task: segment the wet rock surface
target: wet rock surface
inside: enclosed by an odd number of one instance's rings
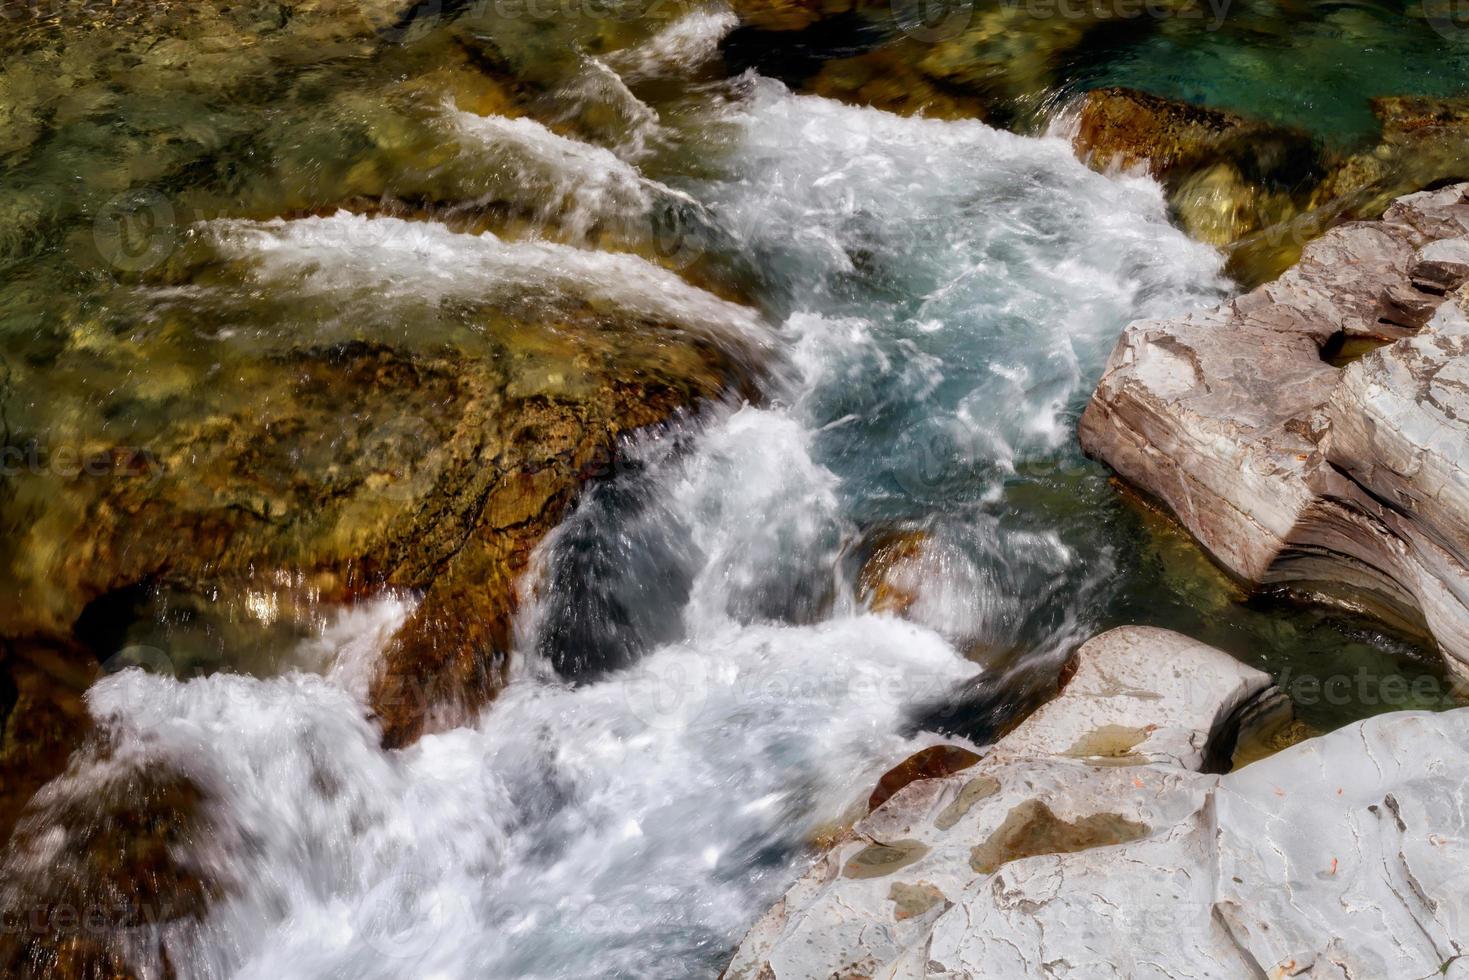
[[[728,978],[1064,976],[1415,976],[1435,974],[1463,953],[1461,930],[1468,909],[1460,883],[1467,844],[1460,771],[1469,752],[1469,710],[1441,714],[1409,713],[1381,716],[1292,747],[1226,776],[1206,775],[1167,753],[1118,766],[1071,757],[1040,717],[996,744],[978,765],[950,777],[912,782],[853,828],[853,838],[828,852],[748,934],[725,974]],[[1228,705],[1264,692],[1269,680],[1220,653],[1164,631],[1122,628],[1082,647],[1077,677],[1050,706],[1057,717],[1115,711],[1128,727],[1169,729],[1202,746]],[[898,853],[886,874],[849,875],[852,861],[888,848]],[[1130,671],[1155,672],[1168,663],[1177,674],[1145,691],[1131,688]]]
[[[1277,277],[1299,258],[1302,245],[1343,221],[1379,217],[1396,197],[1469,176],[1469,137],[1464,100],[1390,97],[1371,100],[1381,130],[1374,144],[1352,149],[1327,147],[1304,132],[1250,119],[1236,113],[1187,104],[1127,88],[1092,89],[1080,100],[1073,143],[1078,154],[1100,169],[1143,169],[1164,184],[1176,219],[1193,237],[1226,248],[1231,272],[1248,287]]]
[[[1431,633],[1451,666],[1463,671],[1469,659],[1469,581],[1463,535],[1469,487],[1462,471],[1465,439],[1462,373],[1466,298],[1456,278],[1458,245],[1469,230],[1469,187],[1460,185],[1399,199],[1380,220],[1338,227],[1306,248],[1300,263],[1283,277],[1217,309],[1174,319],[1134,323],[1126,330],[1081,421],[1082,448],[1158,499],[1229,570],[1249,583],[1320,593]],[[1345,344],[1365,340],[1379,346],[1343,368],[1329,362]],[[1413,298],[1414,316],[1403,317],[1404,295]]]
[[[1129,89],[1093,89],[1081,102],[1073,144],[1079,155],[1100,169],[1144,169],[1164,184],[1180,224],[1195,238],[1217,245],[1227,245],[1258,229],[1286,221],[1309,206],[1310,194],[1326,170],[1322,148],[1306,133],[1250,120],[1238,114],[1180,103]]]
[[[8,838],[14,821],[28,800],[46,781],[61,772],[73,747],[80,743],[92,724],[81,694],[98,674],[98,663],[89,651],[71,645],[55,646],[23,639],[0,642],[0,679],[0,721],[4,732],[0,742],[0,842]]]
[[[333,606],[390,590],[422,597],[369,694],[389,745],[411,742],[431,714],[446,723],[480,707],[502,683],[517,578],[537,540],[560,519],[584,483],[613,472],[621,439],[733,392],[750,393],[753,313],[705,291],[691,200],[643,179],[606,148],[629,130],[619,92],[568,90],[580,62],[563,47],[552,56],[533,26],[460,8],[325,0],[304,4],[40,6],[0,24],[0,36],[17,53],[0,72],[0,109],[10,120],[0,151],[12,179],[0,193],[0,262],[5,264],[0,420],[5,466],[0,478],[0,598],[1,840],[29,794],[60,769],[89,726],[81,692],[123,650],[143,643],[169,675],[279,669],[241,653],[248,646],[286,652]],[[599,49],[631,43],[662,24],[585,20],[565,28]],[[158,638],[213,616],[213,657]],[[102,142],[91,114],[130,136]],[[75,159],[99,158],[78,177]]]
[[[612,472],[619,438],[737,385],[740,369],[724,351],[676,326],[668,330],[635,315],[618,324],[616,310],[542,325],[498,317],[499,337],[479,348],[466,344],[424,350],[367,341],[285,351],[242,365],[230,389],[173,400],[166,421],[147,438],[147,472],[124,479],[52,481],[49,475],[29,478],[18,489],[37,514],[30,533],[8,540],[10,578],[7,623],[27,635],[50,636],[73,649],[83,645],[76,626],[112,598],[139,589],[165,589],[185,595],[280,597],[302,590],[318,601],[344,601],[387,588],[424,590],[424,600],[390,651],[372,699],[391,745],[413,740],[430,708],[473,709],[499,687],[517,576],[536,541],[559,520],[583,480]],[[558,368],[556,346],[577,329],[599,334]],[[99,640],[92,654],[102,661],[117,651]],[[263,606],[267,620],[281,600],[271,597]]]

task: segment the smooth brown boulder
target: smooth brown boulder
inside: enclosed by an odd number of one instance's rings
[[[587,267],[548,281],[535,267],[507,297],[418,303],[374,313],[371,292],[290,295],[291,269],[278,270],[285,293],[260,300],[253,278],[266,273],[229,250],[230,234],[258,244],[299,236],[313,248],[376,249],[423,228],[443,247],[540,261],[548,245],[520,246],[397,219],[340,216],[224,227],[220,242],[180,258],[167,275],[182,282],[208,281],[194,305],[159,316],[149,304],[114,306],[111,316],[162,325],[106,352],[115,359],[103,365],[86,345],[27,371],[26,380],[43,386],[74,376],[76,400],[139,419],[119,437],[69,419],[83,448],[80,468],[55,466],[43,453],[11,482],[5,514],[17,531],[2,542],[5,629],[51,648],[83,652],[77,669],[106,660],[129,642],[146,642],[150,595],[233,609],[258,626],[390,589],[422,593],[423,601],[388,650],[369,699],[390,746],[412,742],[427,721],[461,722],[502,684],[518,577],[537,541],[561,519],[583,482],[612,473],[622,437],[737,390],[748,392],[764,346],[758,316],[631,255],[604,262],[574,248],[552,257]],[[250,344],[209,343],[225,377],[220,383],[159,387],[191,376],[201,334],[221,320],[251,324]],[[305,345],[297,337],[329,333],[345,301],[365,303],[351,329],[365,339]],[[652,296],[627,289],[618,276],[646,276]]]
[[[944,778],[969,767],[980,760],[981,756],[961,746],[953,745],[937,745],[921,750],[891,769],[882,776],[868,799],[868,810],[875,810],[900,790],[911,783],[923,779]]]

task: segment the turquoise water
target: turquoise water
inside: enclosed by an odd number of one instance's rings
[[[1080,71],[1070,83],[1078,88],[1117,85],[1133,87],[1167,97],[1240,112],[1309,131],[1336,145],[1349,146],[1371,139],[1377,126],[1368,106],[1370,97],[1390,95],[1452,96],[1469,93],[1469,23],[1429,19],[1421,5],[1390,2],[1271,2],[1267,0],[1232,0],[1212,31],[1208,20],[1166,19],[1136,40],[1123,40]],[[1446,15],[1453,5],[1429,3],[1430,14],[1444,6]]]

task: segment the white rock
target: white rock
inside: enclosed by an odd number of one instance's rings
[[[953,776],[910,783],[856,826],[851,839],[832,850],[749,932],[725,975],[732,980],[814,980],[835,977],[908,978],[1129,977],[1428,977],[1461,953],[1469,936],[1469,708],[1443,714],[1409,713],[1381,716],[1294,747],[1225,777],[1201,774],[1170,761],[1098,766],[1062,756],[1023,756],[1016,746],[1038,747],[1041,731],[1070,736],[1068,727],[1046,717],[1002,740],[980,764]],[[1078,710],[1140,724],[1133,712],[1151,706],[1176,725],[1216,725],[1224,701],[1264,687],[1262,679],[1224,669],[1221,654],[1162,631],[1127,630],[1093,640],[1074,679],[1054,703],[1058,719]],[[1132,687],[1130,671],[1150,651],[1200,680],[1193,692],[1172,673],[1153,691]],[[1113,710],[1091,703],[1107,699],[1105,679],[1117,682]],[[1206,688],[1223,698],[1213,712],[1204,707]]]
[[[1208,740],[1238,707],[1270,688],[1269,677],[1212,648],[1166,630],[1128,626],[1092,639],[1077,652],[1074,673],[1059,696],[994,746],[983,761],[953,777],[914,781],[855,826],[851,838],[829,851],[749,933],[726,974],[729,978],[789,977],[878,976],[906,961],[922,975],[932,931],[978,884],[999,877],[986,870],[1009,854],[1005,834],[1071,837],[1071,845],[1130,839],[1185,820],[1201,806],[1203,792],[1190,773],[1203,763]]]
[[[1169,630],[1136,626],[1114,629],[1083,644],[1073,658],[1074,671],[1061,696],[1039,708],[998,744],[994,751],[1020,757],[1064,756],[1102,765],[1165,762],[1193,770],[1204,768],[1206,745],[1240,706],[1270,685],[1269,676],[1216,649]]]

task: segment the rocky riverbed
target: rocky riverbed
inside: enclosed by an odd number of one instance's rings
[[[1123,626],[1079,648],[1056,697],[982,752],[926,750],[883,779],[871,813],[856,821],[744,938],[726,978],[1064,976],[1446,976],[1465,954],[1463,762],[1469,746],[1469,708],[1436,715],[1397,713],[1355,724],[1228,773],[1243,728],[1289,705],[1266,675],[1176,633]],[[1465,556],[1460,545],[1468,386],[1457,380],[1469,307],[1469,183],[1398,198],[1379,221],[1345,223],[1312,242],[1286,275],[1214,310],[1127,327],[1080,422],[1081,445],[1161,504],[1229,570],[1254,586],[1281,586],[1428,631],[1454,671],[1465,673]]]
[[[676,7],[246,0],[237,4],[35,3],[0,24],[0,831],[0,972],[21,977],[750,977],[1291,972],[1428,975],[1458,962],[1458,906],[1449,872],[1464,841],[1453,789],[1466,641],[1459,363],[1466,311],[1466,49],[1430,12],[1339,5],[1048,9],[758,0]],[[1370,81],[1333,68],[1367,37],[1379,44]],[[1128,923],[1129,944],[1105,937],[1095,894]]]

